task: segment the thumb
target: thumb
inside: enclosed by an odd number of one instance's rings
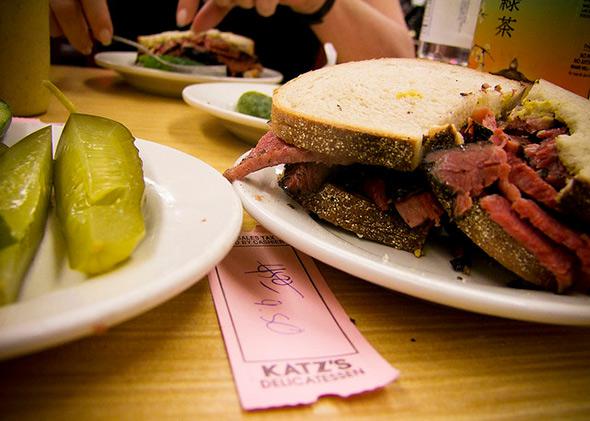
[[[191,26],[191,30],[196,33],[204,31],[213,28],[218,25],[234,6],[219,6],[213,1],[207,1],[199,11],[195,17]]]

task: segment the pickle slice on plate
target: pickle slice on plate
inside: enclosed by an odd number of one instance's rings
[[[247,91],[240,96],[236,105],[236,110],[240,113],[266,119],[270,119],[271,113],[272,100],[271,96],[265,94],[257,91]]]
[[[68,118],[59,141],[56,153],[54,184],[57,216],[65,238],[70,266],[89,275],[94,275],[107,271],[128,258],[145,235],[145,226],[142,208],[144,185],[142,163],[132,135],[126,127],[115,121],[101,117],[74,113]]]
[[[23,278],[44,234],[51,192],[52,174],[52,148],[51,127],[47,126],[27,136],[0,155],[0,304],[12,303],[16,298]]]

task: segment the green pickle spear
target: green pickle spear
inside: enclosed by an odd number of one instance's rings
[[[145,235],[145,226],[142,210],[144,187],[142,164],[132,135],[126,127],[115,121],[97,116],[73,113],[68,118],[59,141],[55,158],[55,173],[54,180],[56,211],[66,242],[70,266],[89,275],[94,275],[107,271],[128,258]]]
[[[47,126],[29,135],[0,155],[0,306],[16,300],[23,279],[40,243],[44,233],[51,193],[52,173],[52,148],[51,127]]]
[[[240,96],[236,105],[236,110],[240,113],[266,119],[270,119],[271,115],[272,97],[263,93],[256,91],[247,91]]]

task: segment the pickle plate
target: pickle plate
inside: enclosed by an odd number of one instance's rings
[[[204,83],[187,86],[182,93],[184,101],[189,105],[205,112],[219,119],[220,123],[229,131],[239,138],[248,143],[255,145],[263,134],[269,130],[268,120],[250,115],[240,113],[235,109],[240,96],[246,92],[253,91],[272,96],[273,91],[280,85],[275,84],[245,83]]]
[[[82,273],[70,269],[53,208],[50,212],[43,240],[25,278],[17,302],[0,307],[0,360],[37,351],[96,333],[148,310],[175,296],[200,280],[229,252],[241,229],[243,211],[241,203],[231,186],[218,171],[196,158],[171,148],[138,138],[135,143],[143,161],[144,179],[146,184],[144,210],[146,225],[146,235],[129,260],[112,271],[90,278]],[[9,145],[47,124],[31,119],[16,119],[11,125],[4,140]],[[52,125],[55,148],[63,125]]]

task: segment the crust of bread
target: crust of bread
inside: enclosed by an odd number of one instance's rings
[[[418,154],[417,150],[421,145],[413,139],[406,138],[381,136],[357,130],[350,129],[319,121],[312,121],[290,112],[279,109],[273,106],[271,118],[271,129],[279,137],[289,143],[301,148],[326,154],[339,161],[361,162],[370,165],[378,165],[405,171],[413,170],[416,166],[414,159]]]
[[[423,142],[423,149],[422,153],[425,157],[429,152],[441,149],[448,149],[463,144],[464,139],[454,125],[449,125],[445,126],[440,126],[431,128],[428,133]]]
[[[429,231],[427,227],[411,229],[398,214],[394,213],[384,213],[375,204],[364,198],[346,191],[330,183],[325,183],[318,192],[296,195],[290,194],[301,206],[321,219],[341,228],[354,233],[361,238],[367,239],[389,245],[395,248],[413,253],[419,257],[421,253]]]

